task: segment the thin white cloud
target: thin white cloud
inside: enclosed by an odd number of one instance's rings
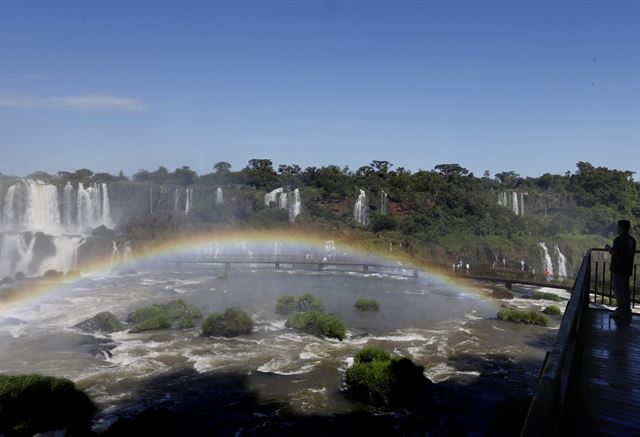
[[[75,110],[101,110],[124,111],[128,112],[133,111],[139,111],[144,109],[144,105],[139,100],[129,97],[115,96],[103,94],[86,94],[75,96],[63,96],[43,97],[22,95],[18,96],[0,96],[0,107],[4,107],[22,109],[44,109],[53,108]]]

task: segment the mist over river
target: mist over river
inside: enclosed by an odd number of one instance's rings
[[[44,300],[16,307],[0,321],[0,371],[4,373],[37,373],[70,378],[93,398],[100,409],[93,428],[96,432],[116,432],[118,426],[147,416],[146,429],[154,423],[185,435],[201,435],[215,428],[217,434],[283,434],[301,432],[341,434],[357,426],[375,427],[401,433],[430,431],[439,434],[462,431],[484,434],[500,419],[500,402],[530,395],[546,351],[555,333],[556,321],[548,328],[511,324],[494,318],[502,303],[422,273],[418,279],[380,275],[303,270],[231,269],[227,279],[218,278],[220,267],[189,266],[178,272],[159,262],[147,262],[130,271],[112,272],[70,280]],[[367,344],[410,358],[425,368],[425,376],[435,383],[425,397],[425,407],[412,410],[374,410],[349,398],[343,390],[344,373],[357,351]],[[194,328],[183,330],[164,330],[133,334],[128,332],[87,334],[72,326],[102,311],[110,311],[124,322],[131,311],[155,303],[165,303],[179,298],[199,308],[205,315],[235,306],[247,312],[255,322],[252,334],[232,338],[200,337],[199,320]],[[281,294],[299,295],[311,292],[323,302],[326,311],[344,320],[348,337],[343,341],[302,334],[285,327],[286,316],[274,313],[275,303]],[[357,312],[353,306],[358,298],[374,298],[381,304],[378,312]]]

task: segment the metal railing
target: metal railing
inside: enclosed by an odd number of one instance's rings
[[[609,270],[610,264],[609,255],[605,249],[592,249],[591,264],[590,292],[591,296],[590,302],[596,304],[602,304],[614,306],[617,304],[615,296],[611,272]],[[640,278],[638,278],[638,265],[635,263],[630,280],[630,297],[632,309],[636,307],[636,302],[640,307]]]
[[[525,423],[520,436],[526,437],[535,436],[555,436],[566,433],[568,424],[566,418],[571,417],[575,402],[576,387],[579,379],[579,373],[582,359],[584,326],[592,295],[593,302],[597,302],[599,296],[602,301],[608,289],[608,298],[611,303],[611,279],[606,267],[606,256],[601,256],[605,249],[589,249],[584,257],[554,343],[551,351],[547,353]],[[633,269],[632,284],[633,299],[635,302],[637,283],[637,263]]]

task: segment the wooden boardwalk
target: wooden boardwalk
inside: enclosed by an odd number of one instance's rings
[[[585,326],[583,357],[575,406],[575,417],[572,430],[568,435],[585,436],[640,436],[640,316],[635,313],[630,323],[618,323],[610,317],[611,312],[590,307]]]

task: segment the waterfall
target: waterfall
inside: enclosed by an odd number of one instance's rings
[[[283,188],[279,187],[281,188],[277,188],[266,194],[265,195],[265,206],[269,206],[271,202],[278,203],[278,195],[283,192]]]
[[[223,192],[221,188],[219,186],[216,191],[216,195],[215,202],[217,204],[222,204],[224,203],[223,198]]]
[[[368,225],[368,206],[367,197],[365,191],[360,189],[359,191],[360,193],[354,206],[354,220],[362,225]]]
[[[73,187],[70,182],[67,182],[63,190],[63,207],[62,222],[65,230],[70,230],[74,229],[75,222],[74,217],[74,205],[78,202],[74,199],[75,191]]]
[[[185,215],[188,215],[192,207],[193,198],[192,200],[193,193],[193,188],[186,188],[185,193],[186,200],[185,207]]]
[[[524,216],[524,193],[521,192],[520,195],[520,206],[519,211],[521,216]]]
[[[0,277],[13,276],[20,271],[28,276],[39,275],[51,269],[66,272],[77,268],[77,250],[84,241],[82,234],[100,225],[113,226],[108,188],[107,183],[91,184],[87,187],[80,182],[76,189],[69,181],[59,190],[55,185],[36,180],[22,179],[9,187],[4,199],[0,199],[0,212],[2,219],[0,230]]]
[[[121,259],[119,250],[115,241],[112,241],[111,263],[111,268],[113,268],[119,264],[120,264]]]
[[[289,219],[291,223],[294,223],[301,210],[301,199],[298,187],[293,191],[293,200],[289,208]]]
[[[275,243],[274,241],[274,256],[277,256],[281,254],[281,248],[280,243],[276,241]]]
[[[149,204],[149,214],[152,215],[153,213],[153,187],[150,183],[149,188],[149,195],[150,199]]]
[[[548,251],[548,249],[545,243],[543,242],[538,242],[539,246],[543,249],[544,254],[543,255],[543,263],[544,269],[549,271],[550,276],[554,276],[554,271],[552,261]]]
[[[28,233],[23,233],[19,234],[0,234],[0,279],[7,277],[13,277],[16,273],[21,272],[25,274],[29,274],[29,268],[33,259],[35,243],[36,237]],[[29,242],[25,241],[25,237],[30,237]]]
[[[133,260],[133,252],[131,248],[131,244],[129,240],[124,243],[123,254],[123,263],[127,263]]]
[[[512,208],[515,215],[519,215],[518,200],[518,193],[514,192],[512,192]]]
[[[388,195],[385,191],[381,191],[380,196],[380,215],[387,215],[387,199]]]
[[[284,192],[283,191],[280,195],[278,203],[280,209],[287,209],[288,203],[288,193]]]
[[[567,276],[566,257],[561,253],[558,245],[555,245],[555,249],[557,253],[558,257],[558,276],[562,278],[566,278]]]
[[[173,196],[173,210],[177,210],[179,209],[180,197],[180,193],[178,188],[175,188]]]

